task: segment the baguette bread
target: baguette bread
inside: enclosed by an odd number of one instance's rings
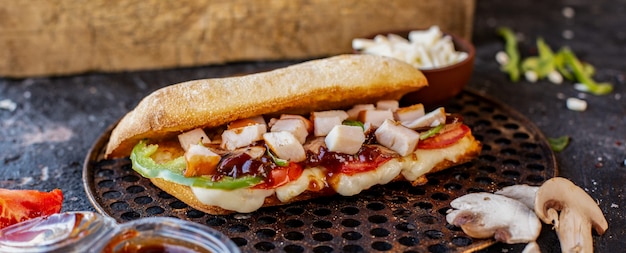
[[[286,204],[338,193],[342,195],[353,195],[375,184],[383,184],[393,180],[406,180],[417,186],[427,182],[426,175],[469,161],[479,154],[481,145],[462,122],[452,123],[448,133],[456,133],[454,141],[433,149],[418,150],[415,146],[407,151],[398,151],[377,142],[379,137],[370,132],[370,143],[361,142],[358,147],[367,150],[365,161],[355,162],[356,166],[364,166],[370,169],[339,172],[329,167],[353,166],[349,159],[360,159],[361,155],[344,153],[331,155],[332,164],[323,165],[316,163],[326,158],[311,158],[313,153],[308,153],[306,159],[293,162],[288,158],[289,168],[294,164],[301,170],[297,178],[290,178],[286,184],[274,185],[269,189],[262,185],[272,183],[274,170],[281,170],[276,167],[253,173],[266,173],[261,184],[230,190],[180,183],[196,176],[187,176],[187,171],[177,172],[182,181],[168,180],[164,177],[143,174],[148,167],[141,163],[140,159],[155,160],[158,164],[185,156],[186,170],[200,168],[190,164],[188,146],[173,140],[182,135],[202,129],[203,134],[208,131],[210,140],[221,134],[219,141],[200,145],[204,137],[195,140],[194,144],[219,153],[219,164],[242,153],[227,147],[224,135],[234,122],[241,119],[245,121],[260,115],[275,120],[278,115],[289,114],[311,115],[312,122],[314,112],[344,110],[358,104],[367,104],[400,99],[403,95],[428,85],[424,75],[409,64],[389,58],[370,55],[342,55],[324,59],[311,61],[272,71],[244,76],[192,81],[169,86],[156,91],[140,101],[136,108],[123,117],[113,130],[105,154],[106,158],[130,156],[135,170],[150,179],[154,185],[198,210],[217,215],[239,212],[250,212],[262,207]],[[247,157],[245,161],[264,161],[261,166],[266,166],[268,159],[273,166],[285,167],[270,159],[277,152],[263,133],[263,141],[246,144],[235,148],[246,149],[260,146],[263,150],[262,155],[255,158]],[[159,152],[139,158],[133,148],[143,145],[145,139],[158,145]],[[300,143],[305,146],[326,138],[309,129],[308,137]],[[200,178],[220,178],[225,174],[200,172]],[[390,125],[400,126],[400,122],[387,119]],[[445,115],[443,121],[437,121],[439,126],[447,125]],[[382,126],[372,126],[372,130],[382,130]],[[428,128],[435,128],[432,123],[428,123]],[[392,109],[384,109],[388,114]],[[318,145],[317,152],[322,152]],[[383,161],[377,159],[384,156]]]
[[[141,139],[167,137],[178,134],[183,131],[200,127],[205,128],[216,127],[238,119],[273,113],[285,113],[302,114],[317,110],[325,110],[348,107],[355,104],[387,99],[398,99],[406,93],[417,90],[427,85],[427,81],[423,74],[410,65],[389,58],[370,55],[341,55],[324,59],[310,61],[280,69],[246,76],[190,81],[162,88],[145,97],[131,112],[124,116],[112,132],[105,154],[106,158],[128,156],[134,145]]]

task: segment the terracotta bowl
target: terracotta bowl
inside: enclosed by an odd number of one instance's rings
[[[444,32],[444,34],[451,36],[456,50],[468,53],[468,57],[464,60],[455,64],[435,69],[429,69],[421,70],[427,79],[429,84],[428,86],[417,91],[407,94],[402,98],[401,103],[405,105],[409,104],[422,103],[426,106],[431,107],[439,106],[444,104],[450,99],[460,93],[470,80],[474,68],[475,50],[474,46],[468,41],[456,35]],[[373,39],[376,35],[381,34],[385,35],[393,33],[407,38],[410,30],[403,31],[379,33],[365,38]]]

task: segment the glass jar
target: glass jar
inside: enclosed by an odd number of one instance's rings
[[[46,252],[115,253],[174,252],[178,253],[197,252],[205,253],[212,252],[240,252],[239,248],[227,237],[221,233],[208,227],[194,222],[168,217],[154,217],[144,218],[120,224],[116,223],[112,218],[103,216],[92,212],[67,212],[28,220],[5,228],[0,231],[0,253],[12,253],[16,252],[33,253]]]

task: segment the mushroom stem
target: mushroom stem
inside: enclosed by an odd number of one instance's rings
[[[591,232],[591,223],[587,220],[581,219],[585,216],[574,209],[564,209],[560,214],[559,221],[559,225],[556,230],[561,246],[562,252],[593,252],[593,240]]]
[[[601,210],[597,204],[584,190],[565,178],[555,177],[543,183],[538,190],[536,194],[535,205],[535,213],[542,221],[549,224],[553,224],[560,241],[562,252],[566,253],[577,252],[593,252],[593,247],[592,228],[601,236],[608,228],[608,224]]]

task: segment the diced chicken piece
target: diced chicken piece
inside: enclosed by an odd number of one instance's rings
[[[307,130],[309,133],[313,133],[313,123],[308,119],[300,115],[288,114],[282,114],[280,117],[280,119],[298,119],[302,120],[305,125]]]
[[[336,125],[341,125],[343,121],[347,119],[349,115],[345,111],[339,110],[330,110],[332,111],[311,112],[311,120],[314,125],[314,136],[326,136],[332,129]]]
[[[411,122],[425,115],[425,110],[423,104],[419,103],[421,104],[415,104],[407,107],[399,108],[399,109],[395,111],[395,120],[399,122]]]
[[[218,164],[221,158],[221,156],[213,152],[208,148],[200,144],[191,144],[185,154],[185,158],[187,166],[184,172],[184,177],[192,177],[206,175],[211,175],[215,173]]]
[[[279,132],[270,132],[263,134],[263,138],[268,146],[277,157],[283,159],[294,162],[298,162],[302,161],[306,159],[306,154],[303,147],[294,136],[290,133],[285,131]]]
[[[384,146],[399,153],[400,155],[405,156],[411,153],[416,149],[419,139],[419,133],[405,127],[392,120],[385,120],[383,124],[376,130],[375,135],[378,142]]]
[[[221,147],[228,150],[234,150],[241,147],[247,146],[255,142],[263,139],[263,134],[267,132],[267,126],[264,124],[256,124],[243,127],[225,130],[222,134],[222,140]]]
[[[271,132],[277,132],[284,131],[289,132],[294,135],[298,141],[302,144],[306,141],[308,134],[309,133],[305,124],[301,119],[293,118],[288,118],[286,119],[279,119],[273,124],[271,128]]]
[[[259,124],[267,124],[262,116],[257,116],[255,117],[240,119],[236,120],[228,124],[228,129],[240,128],[242,127],[254,125]]]
[[[394,118],[393,112],[389,110],[369,110],[365,111],[362,111],[359,113],[358,120],[365,123],[370,123],[375,127],[379,127],[384,121],[388,119],[393,120]]]
[[[348,119],[352,120],[356,120],[358,116],[361,111],[370,110],[375,110],[376,108],[374,104],[356,104],[358,105],[354,105],[351,109],[347,110],[347,114],[349,115]]]
[[[358,152],[365,140],[365,135],[362,128],[359,126],[337,125],[328,133],[325,139],[326,145],[330,151],[348,154],[355,154]]]
[[[178,139],[181,146],[185,152],[188,151],[190,145],[194,145],[200,143],[207,144],[211,143],[211,141],[204,131],[204,130],[200,128],[195,128],[197,129],[194,129],[178,135]]]
[[[402,121],[402,125],[406,126],[408,128],[413,129],[417,129],[423,127],[432,127],[437,126],[446,122],[446,115],[445,110],[442,106],[417,119],[412,121]]]
[[[389,110],[393,112],[397,110],[399,107],[399,101],[397,100],[382,100],[377,102],[376,107],[377,110]]]
[[[265,154],[266,150],[267,149],[263,146],[248,146],[250,147],[241,148],[234,151],[228,152],[226,153],[230,153],[232,155],[239,155],[243,153],[249,155],[251,160],[257,159],[261,157]]]
[[[320,149],[321,147],[325,147],[325,137],[315,137],[306,142],[303,146],[304,146],[305,151],[315,153],[313,154],[318,154],[320,153]]]

